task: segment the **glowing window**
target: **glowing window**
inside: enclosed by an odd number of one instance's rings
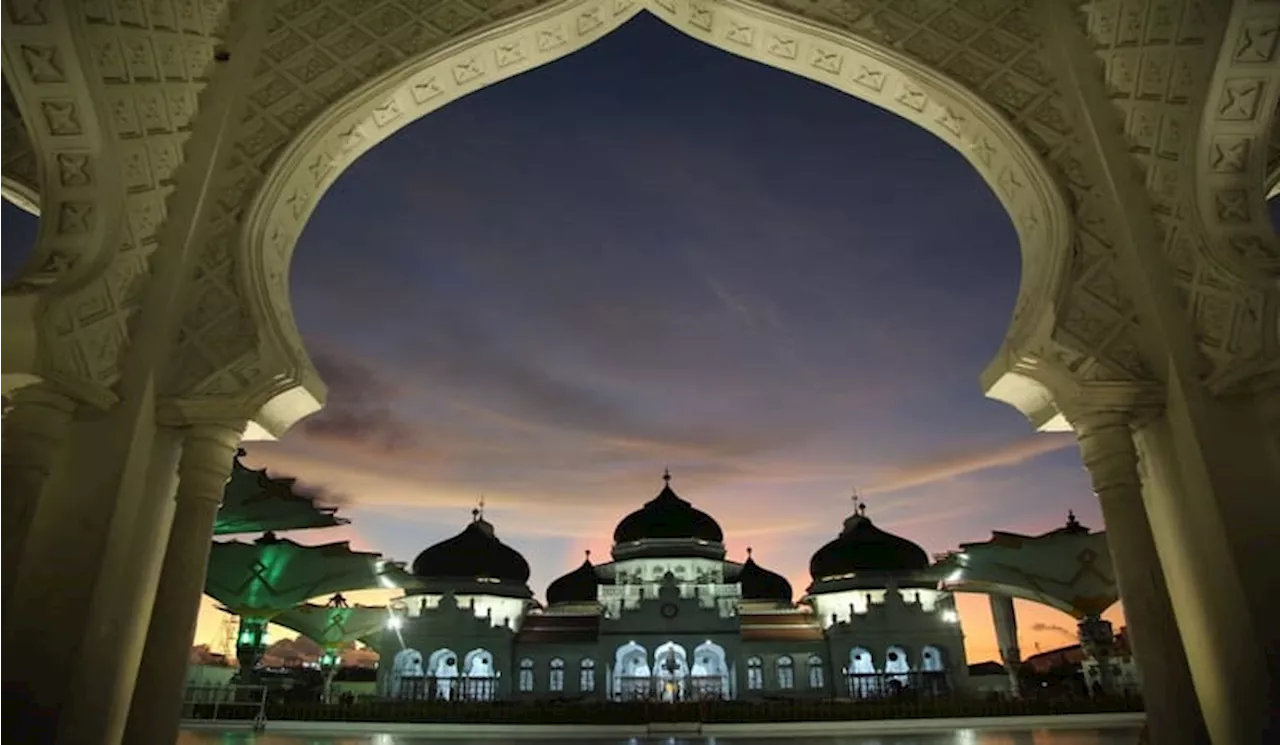
[[[763,689],[763,673],[762,662],[759,657],[750,657],[747,662],[748,669],[747,682],[747,686],[749,690],[759,690]]]
[[[519,666],[518,686],[520,692],[532,692],[534,689],[534,663],[532,659],[525,658],[520,661]]]
[[[809,685],[811,689],[820,689],[824,687],[824,673],[823,662],[821,658],[815,655],[810,657],[807,661]]]
[[[792,658],[788,656],[782,656],[777,661],[777,671],[778,685],[780,689],[787,690],[793,689],[795,684],[794,665]]]
[[[549,689],[554,692],[559,692],[564,690],[564,661],[559,658],[551,659],[550,665],[549,678]]]

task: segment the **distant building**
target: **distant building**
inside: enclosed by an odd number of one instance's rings
[[[919,545],[876,528],[861,505],[844,523],[842,532],[813,555],[810,564],[812,583],[797,605],[788,580],[747,558],[743,564],[726,560],[721,528],[713,518],[679,497],[667,482],[658,495],[615,527],[611,562],[593,565],[589,559],[548,586],[545,607],[536,602],[528,586],[529,565],[517,551],[502,543],[479,509],[462,533],[424,550],[414,562],[405,597],[392,603],[393,623],[373,643],[381,654],[378,693],[398,698],[676,700],[781,697],[875,697],[906,693],[940,694],[967,685],[962,629],[950,593],[937,591],[937,573]]]
[[[1100,664],[1111,665],[1110,674],[1113,693],[1138,695],[1142,694],[1142,681],[1139,669],[1128,644],[1127,636],[1123,629],[1114,636],[1114,646],[1104,663],[1088,657],[1079,643],[1039,653],[1026,659],[1022,665],[1033,675],[1048,679],[1068,678],[1077,682],[1081,693],[1089,693],[1095,689],[1095,684],[1101,685],[1103,677]]]
[[[968,666],[968,690],[975,693],[1009,695],[1011,691],[1011,679],[1005,667],[998,662],[988,661]]]

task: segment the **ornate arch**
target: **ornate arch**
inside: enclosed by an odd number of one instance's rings
[[[1268,213],[1267,199],[1280,185],[1280,56],[1280,5],[1235,2],[1215,64],[1195,150],[1195,207],[1205,234],[1204,253],[1236,286],[1230,289],[1256,321],[1249,323],[1241,318],[1232,327],[1229,315],[1201,336],[1211,340],[1202,347],[1216,365],[1207,382],[1218,393],[1272,385],[1280,378],[1280,293],[1275,282],[1280,276],[1280,240]],[[1197,287],[1199,318],[1211,317],[1211,304],[1224,305],[1213,287]]]
[[[1274,170],[1280,167],[1270,145],[1280,96],[1280,4],[1235,3],[1218,55],[1200,128],[1195,165],[1199,214],[1209,233],[1210,255],[1235,277],[1256,286],[1266,286],[1280,275],[1280,244],[1265,205]]]
[[[1008,121],[1004,114],[963,84],[878,38],[883,34],[863,33],[748,0],[558,0],[411,57],[325,108],[274,156],[246,216],[238,245],[239,284],[257,335],[256,369],[264,379],[286,377],[315,379],[290,310],[287,287],[288,269],[295,243],[322,194],[359,156],[406,125],[461,96],[569,54],[605,36],[644,9],[686,34],[726,51],[828,85],[897,114],[937,135],[962,154],[990,185],[1011,216],[1022,246],[1022,279],[1014,315],[998,360],[1012,360],[1051,329],[1054,308],[1061,297],[1073,233],[1072,216],[1054,178],[1031,142]]]
[[[24,211],[38,216],[40,211],[38,160],[38,154],[31,141],[28,129],[6,79],[0,101],[0,123],[2,127],[3,149],[3,161],[0,170],[1,193],[5,199]]]

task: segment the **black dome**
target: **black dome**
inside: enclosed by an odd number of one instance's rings
[[[791,585],[783,576],[760,567],[751,556],[748,549],[748,559],[743,565],[738,576],[738,581],[741,585],[742,600],[755,600],[793,602],[793,593]]]
[[[657,497],[626,517],[617,525],[614,535],[615,545],[648,539],[697,539],[718,543],[723,542],[723,532],[715,520],[676,495],[669,485],[670,474],[663,474],[667,483]]]
[[[478,515],[460,534],[423,550],[413,562],[413,573],[421,578],[440,579],[460,579],[473,580],[481,578],[490,578],[518,584],[527,583],[530,575],[530,566],[521,554],[498,540],[494,534],[493,526]]]
[[[834,540],[826,544],[813,555],[810,562],[810,574],[814,581],[861,572],[907,572],[927,569],[930,563],[926,552],[915,543],[881,530],[862,514],[856,514],[845,520],[843,532]]]
[[[549,605],[568,603],[592,602],[597,600],[597,589],[600,582],[590,561],[588,552],[587,557],[579,567],[553,581],[548,587],[546,593],[546,598]]]

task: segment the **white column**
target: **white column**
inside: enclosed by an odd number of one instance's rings
[[[9,592],[21,560],[32,518],[47,479],[66,449],[67,432],[76,406],[75,401],[52,386],[42,383],[20,389],[11,396],[12,408],[4,415],[0,491],[3,495],[0,522],[3,532],[3,554],[0,563],[3,573],[2,603],[7,616]]]
[[[1017,631],[1017,623],[1013,597],[1004,594],[990,593],[989,599],[1002,663],[1006,669],[1010,684],[1010,694],[1017,699],[1021,697],[1019,670],[1021,655]]]
[[[1143,465],[1143,495],[1161,563],[1169,580],[1169,593],[1203,715],[1215,745],[1249,745],[1268,740],[1269,733],[1280,732],[1280,591],[1280,561],[1276,561],[1280,505],[1280,446],[1278,423],[1259,419],[1259,399],[1216,400],[1195,410],[1173,395],[1163,415],[1144,424],[1137,434]]]
[[[164,745],[177,739],[189,654],[203,592],[215,520],[243,430],[240,424],[217,423],[192,426],[184,432],[173,518],[137,681],[134,689],[124,741],[141,745]]]
[[[67,452],[48,478],[31,521],[21,562],[12,581],[3,627],[6,687],[19,695],[7,697],[14,706],[6,715],[16,729],[27,733],[26,742],[74,745],[111,745],[121,737],[162,559],[165,535],[171,519],[179,443],[177,431],[154,426],[153,405],[145,398],[120,403],[111,412],[82,412],[69,429]]]
[[[1142,674],[1148,726],[1152,743],[1203,743],[1208,741],[1178,628],[1143,501],[1136,449],[1127,414],[1107,412],[1072,417],[1083,459],[1102,509],[1110,554],[1125,613],[1128,639]]]

